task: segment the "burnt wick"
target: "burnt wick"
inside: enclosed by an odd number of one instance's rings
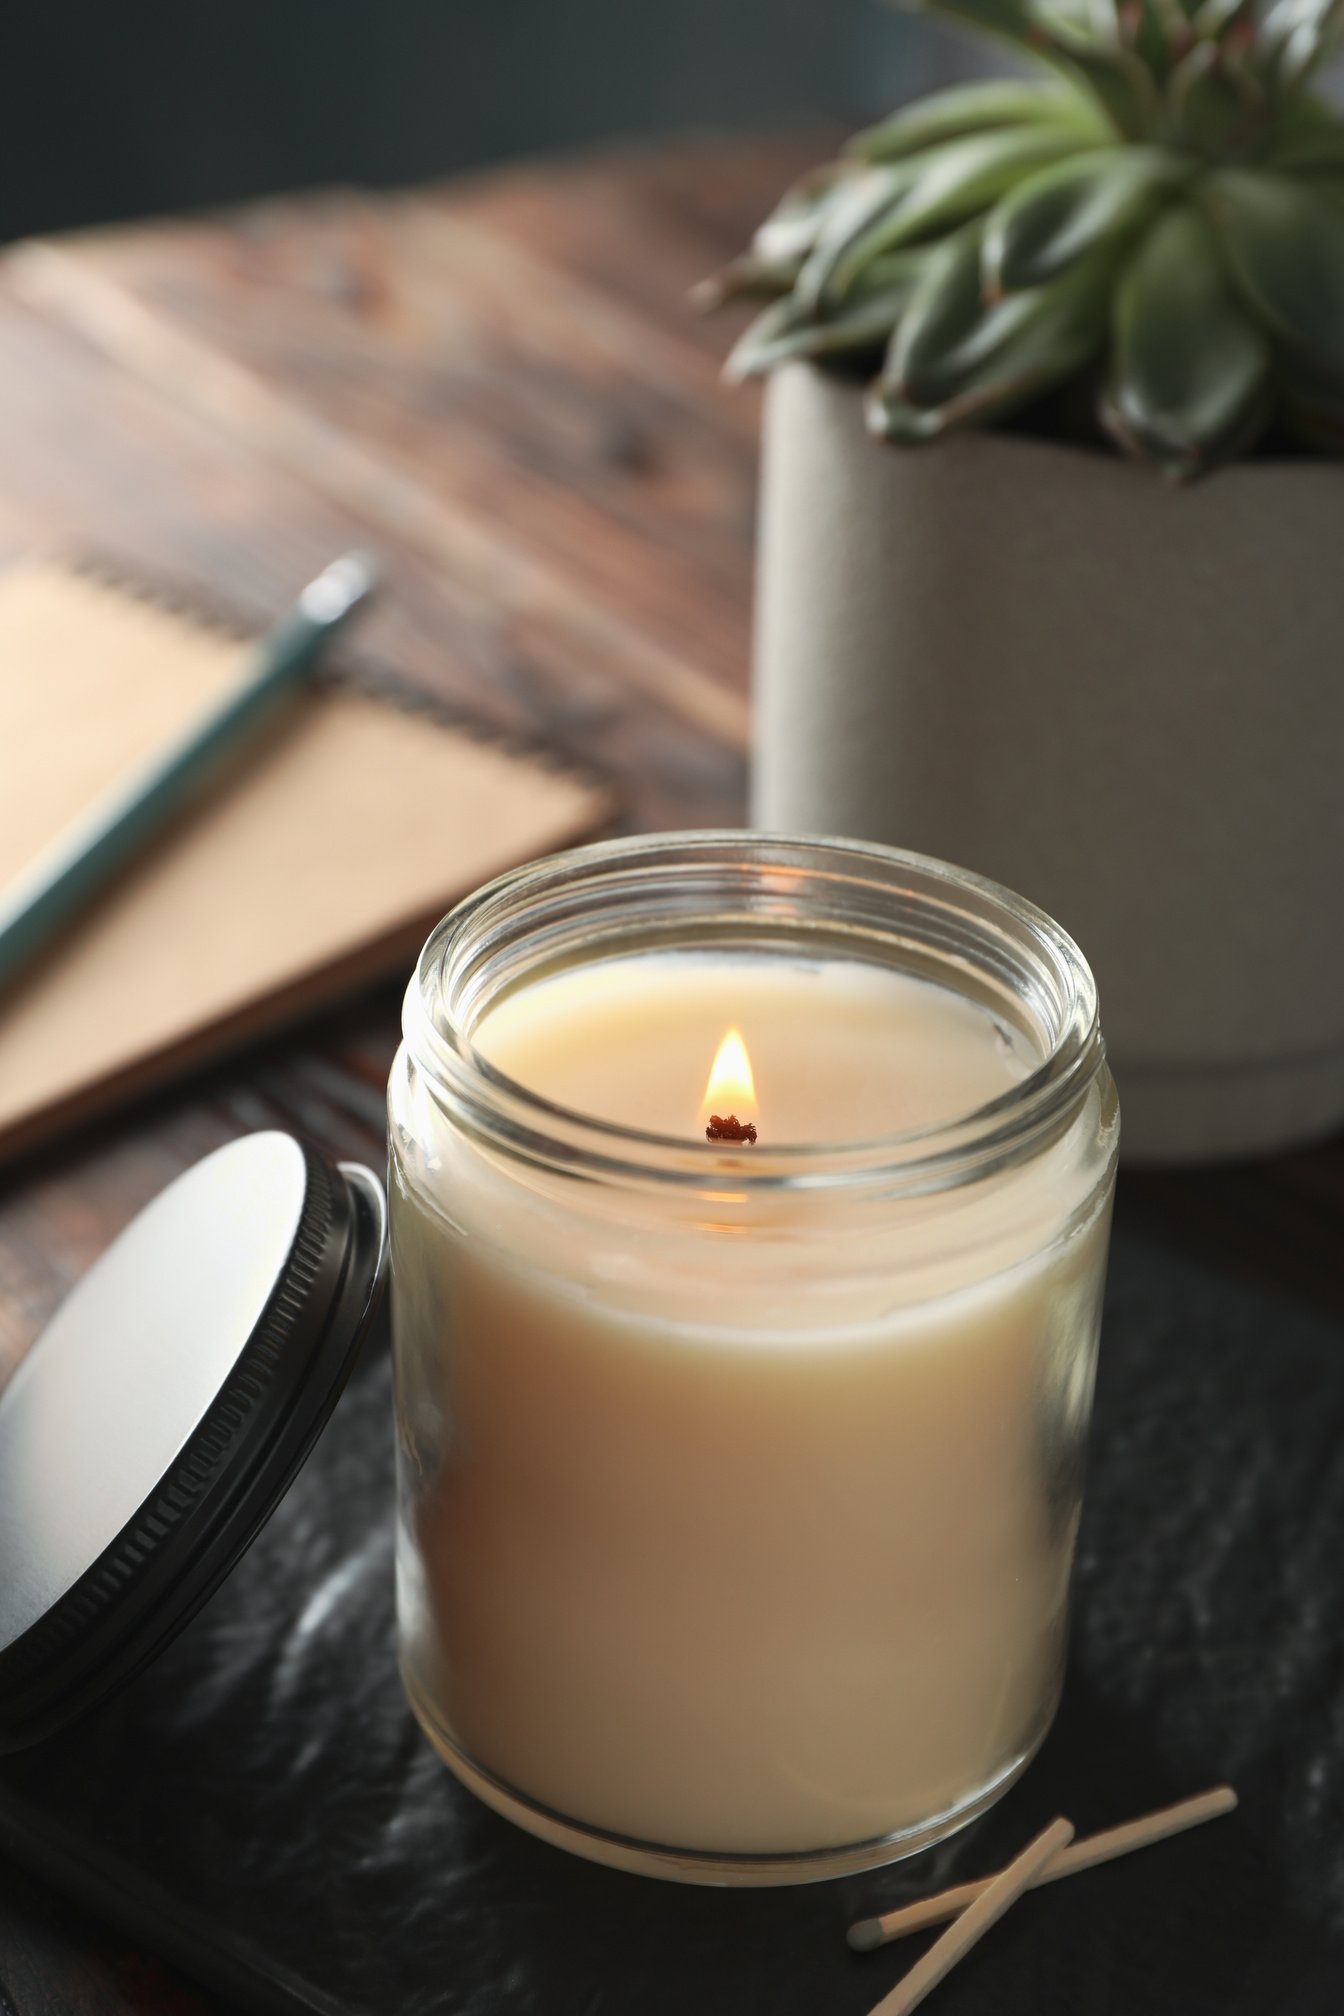
[[[755,1144],[757,1140],[757,1129],[752,1122],[740,1122],[734,1114],[724,1117],[713,1114],[705,1130],[708,1141],[747,1142]]]

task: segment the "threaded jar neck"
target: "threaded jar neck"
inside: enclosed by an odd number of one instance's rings
[[[614,1185],[696,1188],[708,1181],[702,1145],[569,1111],[505,1076],[479,1054],[473,1034],[492,1007],[528,984],[572,966],[644,952],[694,951],[867,962],[929,980],[989,1008],[1025,1034],[1040,1062],[1023,1080],[995,1100],[945,1124],[848,1142],[792,1143],[758,1149],[736,1181],[749,1192],[783,1188],[916,1195],[976,1182],[1039,1152],[1071,1125],[1105,1063],[1095,983],[1078,947],[1044,912],[999,885],[927,857],[874,844],[732,831],[704,831],[608,841],[541,860],[498,878],[460,905],[430,934],[405,997],[404,1032],[409,1061],[455,1124],[492,1149],[534,1166]]]

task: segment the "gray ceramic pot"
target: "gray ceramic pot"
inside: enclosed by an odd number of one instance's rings
[[[752,816],[760,826],[878,838],[968,865],[1030,896],[1075,934],[1097,973],[1130,1159],[1192,1159],[1258,1152],[1328,1132],[1344,1113],[1344,468],[1324,461],[1245,464],[1183,491],[1119,459],[1012,436],[964,435],[914,451],[868,437],[855,388],[803,365],[772,378],[766,412],[755,664],[757,716]]]

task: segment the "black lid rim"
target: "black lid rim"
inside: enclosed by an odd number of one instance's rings
[[[264,1311],[211,1407],[156,1488],[83,1576],[27,1631],[0,1652],[0,1755],[42,1741],[112,1693],[176,1637],[228,1574],[278,1505],[338,1402],[383,1297],[387,1264],[386,1205],[380,1180],[362,1164],[332,1166],[305,1148],[305,1197],[293,1244]]]

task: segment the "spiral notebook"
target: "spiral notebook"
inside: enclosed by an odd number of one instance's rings
[[[495,873],[593,833],[611,812],[601,785],[539,755],[519,753],[421,707],[401,705],[379,687],[320,680],[0,997],[0,1160],[382,975],[407,970],[431,924],[456,900]],[[122,775],[179,734],[194,714],[241,675],[249,645],[208,622],[110,581],[61,565],[22,561],[0,577],[0,887]]]

